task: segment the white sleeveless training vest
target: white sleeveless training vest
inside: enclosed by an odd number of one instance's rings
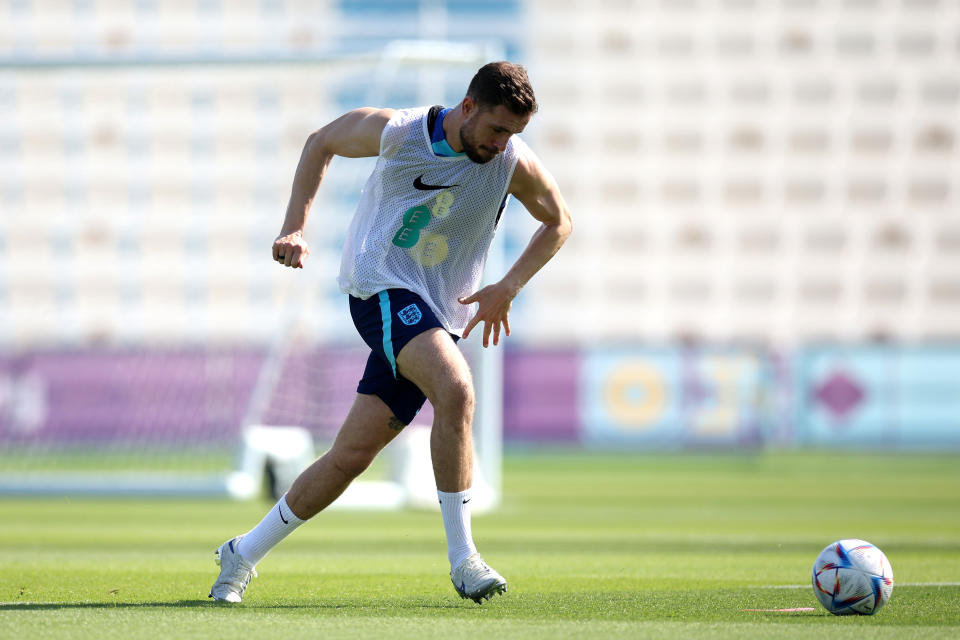
[[[347,234],[338,282],[343,292],[364,299],[390,288],[408,289],[422,297],[430,306],[447,331],[460,336],[475,312],[476,305],[461,305],[457,298],[473,294],[479,287],[485,262],[511,178],[520,154],[526,153],[526,145],[515,136],[511,137],[505,150],[485,164],[476,164],[465,156],[440,157],[433,154],[427,123],[429,106],[397,111],[382,131],[379,158],[365,186]]]

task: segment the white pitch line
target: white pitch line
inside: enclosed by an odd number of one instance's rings
[[[960,582],[895,582],[895,587],[921,587],[960,586]],[[804,585],[755,585],[750,588],[769,589],[808,589],[812,587],[809,583]]]

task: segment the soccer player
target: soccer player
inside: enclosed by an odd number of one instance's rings
[[[401,110],[365,108],[352,110],[309,136],[298,164],[282,229],[273,246],[273,259],[286,267],[302,268],[310,252],[303,232],[313,198],[333,157],[379,157],[365,186],[346,238],[338,282],[348,297],[353,322],[371,350],[355,401],[330,449],[299,476],[286,494],[251,531],[228,540],[215,552],[221,571],[209,594],[216,600],[239,603],[259,561],[293,530],[331,504],[414,417],[428,397],[435,409],[430,444],[453,583],[460,596],[479,603],[507,590],[506,580],[481,559],[472,540],[471,519],[473,385],[470,370],[456,343],[483,322],[483,346],[498,345],[502,334],[510,335],[508,312],[521,287],[556,253],[571,232],[571,216],[553,178],[519,137],[538,107],[524,67],[507,62],[488,63],[475,74],[462,101],[453,108],[425,107]],[[515,196],[541,224],[518,259],[499,282],[478,289],[486,256],[509,196]]]

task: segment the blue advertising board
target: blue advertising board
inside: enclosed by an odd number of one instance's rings
[[[580,376],[580,409],[583,443],[600,446],[642,444],[661,446],[728,446],[752,444],[759,440],[764,387],[764,359],[762,355],[746,349],[604,349],[591,349],[583,355]]]
[[[960,446],[960,349],[931,346],[831,346],[808,348],[797,355],[795,373],[796,436],[798,444],[818,446],[848,445],[864,448]]]

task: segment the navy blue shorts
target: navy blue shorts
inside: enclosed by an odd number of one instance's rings
[[[422,407],[426,399],[422,391],[412,382],[397,373],[396,356],[411,339],[428,330],[443,327],[429,306],[416,294],[404,289],[387,289],[365,300],[349,296],[350,310],[355,325],[360,335],[372,351],[368,358],[363,376],[358,385],[357,392],[377,396],[391,409],[397,419],[406,425],[411,422]],[[450,334],[456,342],[460,337]]]

